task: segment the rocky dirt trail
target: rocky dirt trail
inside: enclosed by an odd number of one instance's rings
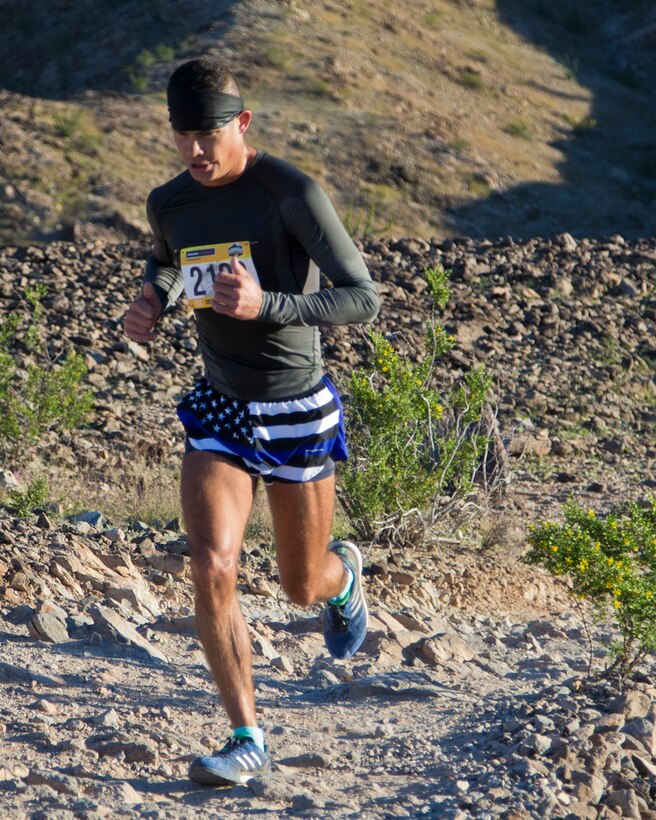
[[[246,545],[239,581],[243,606],[252,630],[255,680],[261,715],[276,762],[272,779],[230,789],[200,789],[185,777],[190,758],[221,743],[227,730],[194,632],[188,561],[183,534],[148,530],[98,532],[86,521],[50,526],[5,517],[0,531],[5,603],[1,622],[3,654],[0,664],[1,798],[4,816],[40,818],[89,817],[293,816],[386,817],[644,817],[653,815],[656,727],[653,679],[648,675],[627,696],[602,686],[588,691],[580,683],[587,666],[584,625],[549,579],[507,554],[503,559],[463,550],[418,551],[397,570],[384,565],[385,551],[371,548],[368,555],[372,624],[364,651],[349,662],[333,662],[322,646],[318,611],[304,612],[284,602],[270,558],[260,547]],[[453,603],[462,592],[461,578],[482,586],[491,578],[486,608]],[[600,641],[609,640],[602,627],[594,628]],[[599,816],[595,807],[602,799],[608,807]]]
[[[223,742],[227,729],[193,628],[193,604],[184,533],[178,521],[139,522],[147,487],[173,476],[182,447],[173,401],[199,374],[190,318],[180,308],[164,321],[160,338],[149,350],[123,340],[120,317],[136,289],[145,249],[138,244],[60,243],[43,248],[4,248],[0,253],[0,312],[22,311],[21,292],[27,284],[45,283],[44,307],[52,355],[72,345],[86,354],[98,411],[89,427],[45,442],[38,465],[62,491],[62,500],[23,518],[0,517],[0,804],[3,816],[31,818],[289,816],[322,817],[656,817],[656,716],[653,662],[646,664],[631,689],[623,693],[607,684],[586,685],[588,628],[594,630],[594,669],[602,669],[611,634],[606,624],[589,625],[561,585],[521,562],[527,522],[554,514],[567,496],[603,511],[621,499],[645,499],[654,489],[656,406],[654,378],[656,311],[656,244],[652,241],[577,241],[566,235],[540,242],[371,241],[363,248],[384,300],[378,327],[410,355],[420,355],[421,326],[430,308],[420,272],[438,262],[452,269],[453,292],[444,323],[459,339],[439,375],[445,388],[471,365],[483,363],[494,373],[500,432],[510,459],[504,492],[491,499],[466,499],[447,537],[401,548],[364,544],[373,624],[363,652],[347,663],[330,661],[321,641],[319,610],[303,611],[288,604],[280,591],[270,537],[264,531],[247,537],[239,578],[241,598],[252,631],[258,701],[276,764],[272,780],[224,790],[198,788],[185,777],[190,758]],[[342,381],[366,354],[366,341],[358,327],[325,332],[324,347],[330,371]],[[24,480],[36,466],[6,460],[1,481]],[[110,520],[120,495],[135,507],[129,520]]]

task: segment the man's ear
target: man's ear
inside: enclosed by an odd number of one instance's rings
[[[251,123],[253,115],[251,110],[245,109],[238,115],[237,120],[240,133],[245,133],[249,127]]]

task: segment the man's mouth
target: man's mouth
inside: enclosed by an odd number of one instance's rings
[[[209,170],[213,164],[210,162],[197,162],[195,163],[190,163],[190,167],[196,170],[205,171]]]

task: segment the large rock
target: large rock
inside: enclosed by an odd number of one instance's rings
[[[443,662],[448,661],[471,661],[475,656],[475,650],[454,632],[449,631],[424,640],[421,645],[420,650],[422,656],[433,664],[438,665]]]
[[[146,652],[149,656],[167,663],[168,659],[164,653],[139,634],[136,629],[116,612],[99,604],[92,604],[87,611],[92,618],[97,631],[102,635],[112,640],[117,638]]]
[[[39,640],[55,643],[65,643],[70,639],[65,621],[56,613],[46,608],[43,608],[33,616],[28,623],[28,630],[33,637]]]

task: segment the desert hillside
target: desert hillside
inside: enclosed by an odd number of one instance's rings
[[[408,3],[318,0],[253,0],[194,3],[192,12],[181,2],[38,1],[25,11],[6,1],[0,4],[0,99],[4,115],[0,124],[1,237],[8,243],[79,236],[87,232],[117,238],[136,235],[144,226],[144,201],[149,189],[178,171],[170,143],[163,93],[168,72],[180,61],[205,52],[228,59],[242,81],[247,102],[257,112],[252,139],[260,146],[293,161],[323,181],[355,235],[420,236],[548,236],[566,231],[576,236],[647,236],[653,228],[656,169],[653,141],[655,11],[649,0],[586,0],[573,6],[563,0],[412,0]]]

